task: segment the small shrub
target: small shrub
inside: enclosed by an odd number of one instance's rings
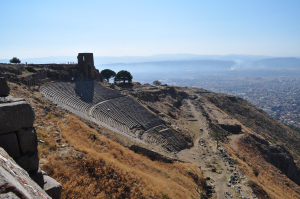
[[[285,182],[285,185],[289,187],[290,187],[290,186],[289,182]]]
[[[246,161],[246,159],[243,155],[242,160],[245,161]]]
[[[165,199],[170,199],[168,195],[167,194],[163,194],[162,198]]]
[[[258,176],[259,175],[259,171],[255,168],[253,168],[253,174],[254,172],[255,176]]]
[[[94,141],[98,138],[97,137],[96,135],[92,133],[92,134],[89,135],[89,140],[90,138],[93,142]]]

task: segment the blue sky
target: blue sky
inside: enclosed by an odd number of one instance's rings
[[[100,1],[54,0],[48,1],[26,0],[1,0],[0,5],[1,9],[0,16],[0,59],[6,59],[15,56],[22,58],[29,58],[55,56],[75,56],[80,52],[93,52],[95,56],[145,56],[157,54],[166,54],[187,53],[204,55],[217,54],[221,55],[232,54],[243,54],[281,56],[300,56],[300,0],[207,0],[203,1],[199,0],[170,1],[164,0],[125,1],[112,0]]]

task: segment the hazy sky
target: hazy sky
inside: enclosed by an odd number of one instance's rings
[[[300,0],[193,0],[169,0],[150,0],[126,1],[108,0],[102,1],[80,0],[0,0],[1,9],[0,16],[0,59],[6,59],[15,56],[22,58],[57,56],[75,56],[80,52],[93,52],[95,56],[105,56],[146,55],[177,53],[208,54],[244,54],[282,56],[300,56]]]

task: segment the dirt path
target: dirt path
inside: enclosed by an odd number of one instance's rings
[[[237,199],[242,197],[249,198],[255,198],[251,189],[247,184],[248,180],[247,177],[242,174],[237,166],[227,161],[231,158],[225,153],[225,157],[223,152],[222,154],[217,147],[217,143],[211,139],[209,135],[209,131],[206,119],[195,107],[190,100],[187,100],[187,103],[192,114],[197,121],[193,129],[199,129],[200,133],[198,132],[191,132],[199,136],[197,136],[194,142],[194,146],[192,148],[183,150],[178,153],[177,156],[180,160],[193,163],[199,166],[203,172],[204,177],[210,177],[212,180],[212,182],[215,186],[214,192],[211,197],[212,198],[225,199],[225,193],[228,193],[227,198]],[[228,137],[231,148],[232,148],[237,152],[236,141],[245,134],[239,134],[228,136]],[[231,183],[228,187],[227,182],[235,175],[239,176],[237,182]],[[214,167],[216,170],[214,173],[212,170]]]
[[[199,137],[197,137],[192,148],[180,151],[177,155],[179,159],[184,161],[191,162],[201,167],[201,169],[206,177],[208,176],[212,178],[214,182],[215,186],[215,191],[216,193],[212,195],[212,198],[216,198],[225,199],[224,193],[226,189],[225,184],[226,177],[225,172],[217,173],[212,171],[211,162],[216,162],[219,164],[215,166],[218,167],[217,170],[223,170],[225,165],[220,159],[216,145],[216,142],[211,140],[209,137],[208,130],[205,119],[201,114],[201,117],[199,113],[189,99],[187,102],[190,107],[190,109],[195,118],[198,121],[199,129],[203,129]]]

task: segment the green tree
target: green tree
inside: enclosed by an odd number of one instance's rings
[[[101,71],[102,77],[103,75],[103,78],[107,80],[108,83],[109,81],[109,79],[115,77],[116,75],[117,74],[113,71],[109,69],[105,69]]]
[[[153,81],[153,84],[156,86],[160,86],[161,84],[161,82],[157,80]]]
[[[131,73],[125,70],[120,70],[122,71],[119,71],[116,75],[114,79],[115,82],[119,82],[123,81],[124,84],[126,80],[127,81],[129,82],[127,83],[131,83],[133,77],[131,76],[133,75],[129,74]]]
[[[16,58],[18,57],[13,57],[10,61],[10,63],[20,63],[21,62],[20,59]]]

